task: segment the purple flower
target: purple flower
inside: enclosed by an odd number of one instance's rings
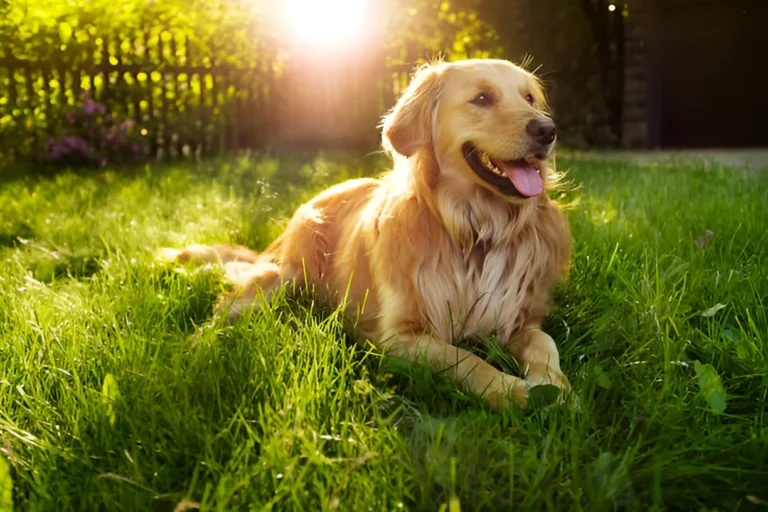
[[[56,160],[67,154],[71,153],[71,149],[65,145],[60,143],[55,145],[52,149],[51,153],[51,157]]]
[[[86,97],[83,102],[83,110],[86,114],[90,115],[95,112],[104,113],[105,111],[105,107],[103,104],[96,102],[89,97]]]
[[[96,103],[88,97],[86,97],[83,103],[83,110],[86,114],[91,115],[96,109]]]
[[[135,143],[134,143],[131,148],[134,153],[138,153],[140,149],[139,145]]]
[[[110,132],[106,134],[106,137],[105,137],[107,141],[111,141],[115,138],[115,134],[112,132]]]
[[[76,137],[68,136],[69,137],[64,137],[64,141],[69,148],[73,149],[78,151],[85,156],[88,156],[90,153],[90,149],[87,143],[84,139],[80,137]]]
[[[77,149],[81,147],[85,142],[82,138],[78,137],[70,136],[68,136],[64,138],[65,143],[70,147],[74,149]]]

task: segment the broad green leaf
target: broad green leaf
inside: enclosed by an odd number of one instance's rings
[[[549,384],[535,386],[529,389],[529,399],[531,404],[536,408],[546,407],[547,406],[555,403],[560,393],[560,389],[557,386]]]
[[[740,330],[728,327],[723,331],[723,338],[728,341],[734,343],[737,356],[742,359],[749,359],[753,357],[755,348],[750,342],[749,338],[742,338]]]
[[[593,482],[595,490],[600,489],[611,475],[614,464],[614,455],[610,452],[601,452],[598,457],[593,463]]]
[[[736,329],[730,327],[723,330],[723,337],[727,340],[735,343],[739,343],[741,341],[741,337],[740,332]]]
[[[699,361],[696,361],[694,366],[699,385],[703,395],[709,403],[711,409],[717,413],[722,413],[726,410],[727,395],[719,375],[711,364],[706,364],[702,365]]]
[[[0,512],[13,512],[13,501],[12,499],[13,483],[10,470],[10,466],[4,457],[0,456]]]
[[[703,312],[702,311],[702,316],[705,317],[710,317],[714,316],[717,312],[726,307],[724,304],[719,303],[709,308]]]
[[[727,405],[727,399],[725,391],[721,390],[716,392],[711,395],[710,400],[710,406],[714,412],[719,414],[725,412]]]
[[[109,418],[110,424],[114,425],[116,420],[115,405],[120,398],[120,394],[118,384],[116,378],[109,372],[104,379],[102,391],[102,400],[107,406],[107,415]]]
[[[598,365],[594,367],[593,371],[595,375],[597,384],[601,387],[607,389],[612,389],[612,382],[608,374],[603,370],[601,366]]]

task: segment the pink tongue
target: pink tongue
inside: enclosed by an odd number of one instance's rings
[[[543,180],[539,172],[534,167],[521,167],[505,162],[500,162],[494,161],[494,164],[500,169],[504,171],[519,193],[525,196],[529,197],[541,194],[543,191]]]

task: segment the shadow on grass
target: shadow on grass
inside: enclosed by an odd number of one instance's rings
[[[45,283],[50,283],[55,280],[68,277],[78,280],[86,279],[98,273],[101,269],[102,254],[78,253],[76,254],[58,254],[55,260],[49,257],[45,258],[41,258],[36,262],[32,264],[33,274],[36,280]]]
[[[157,162],[149,161],[139,165],[109,165],[104,167],[51,169],[28,164],[20,164],[0,169],[0,184],[7,185],[22,181],[32,183],[55,179],[61,175],[72,174],[80,178],[96,179],[110,173],[128,180],[147,176],[150,172],[155,177],[162,178],[174,169],[184,168],[203,178],[217,179],[228,185],[237,185],[235,192],[249,191],[256,181],[267,179],[278,188],[285,188],[291,185],[299,185],[304,189],[308,184],[308,178],[319,178],[327,185],[330,171],[332,181],[340,181],[356,177],[374,175],[386,169],[391,163],[381,150],[373,148],[369,151],[325,150],[277,150],[254,152],[248,151],[240,154],[196,160],[180,158]]]
[[[28,240],[34,238],[35,234],[32,228],[27,223],[19,223],[21,224],[16,224],[0,231],[0,247],[16,248],[22,245],[24,240]]]

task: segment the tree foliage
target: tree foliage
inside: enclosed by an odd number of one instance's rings
[[[144,123],[150,134],[169,129],[160,127],[159,113],[150,111],[152,100],[169,103],[171,113],[162,123],[174,122],[178,137],[212,139],[222,127],[213,122],[227,103],[241,95],[236,82],[212,101],[213,85],[209,79],[181,79],[182,87],[170,96],[163,88],[169,66],[200,68],[223,66],[248,73],[248,83],[261,81],[266,89],[273,79],[300,57],[272,18],[277,3],[270,0],[0,0],[0,157],[0,164],[38,152],[45,140],[61,128],[65,113],[79,106],[80,89],[92,88],[107,106],[116,105],[110,114]],[[557,119],[567,142],[593,144],[615,141],[620,135],[623,81],[621,21],[626,9],[610,13],[605,0],[371,0],[376,16],[372,46],[359,53],[357,63],[380,62],[380,70],[397,69],[403,81],[414,64],[440,56],[449,60],[478,57],[504,57],[518,62],[531,61],[548,86]],[[94,73],[79,83],[73,70],[94,68],[106,64],[144,67],[128,73]],[[204,124],[187,118],[191,108],[207,110]],[[394,98],[390,98],[377,108],[386,109]]]
[[[390,56],[404,63],[428,59],[436,55],[441,55],[449,59],[500,57],[504,54],[498,33],[494,25],[481,18],[474,8],[474,1],[418,0],[394,0],[386,3],[386,14],[384,20],[385,45],[391,51]]]

